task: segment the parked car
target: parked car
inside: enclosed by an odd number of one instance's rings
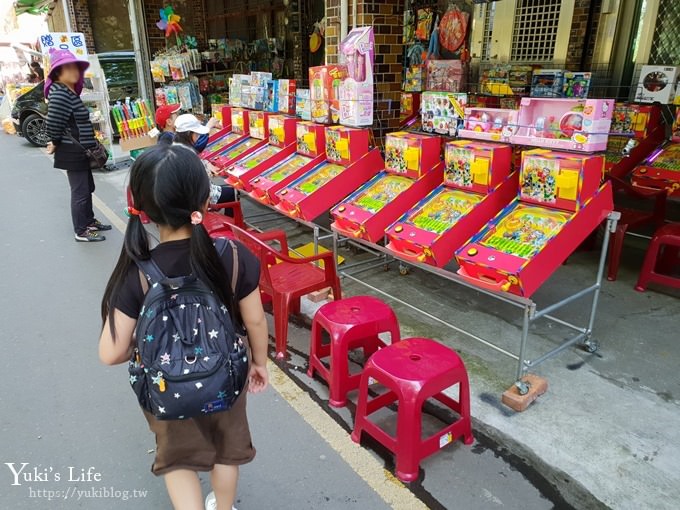
[[[18,134],[25,137],[30,143],[36,146],[43,147],[47,145],[48,140],[46,132],[45,117],[47,113],[47,105],[44,95],[44,82],[40,82],[34,88],[17,98],[13,107],[11,114]],[[114,104],[118,101],[124,101],[126,97],[137,98],[139,93],[134,52],[111,52],[98,54],[99,61],[106,79],[110,103]],[[115,136],[116,123],[112,122]]]

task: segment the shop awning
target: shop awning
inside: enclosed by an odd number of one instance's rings
[[[15,11],[17,15],[23,14],[27,13],[28,14],[38,15],[47,13],[49,10],[49,6],[56,0],[15,0]]]

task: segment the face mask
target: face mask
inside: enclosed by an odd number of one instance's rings
[[[194,146],[195,150],[199,153],[203,151],[206,147],[208,143],[209,135],[207,134],[201,134],[198,139],[194,142]]]

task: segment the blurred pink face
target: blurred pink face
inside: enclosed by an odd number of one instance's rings
[[[63,83],[69,85],[74,85],[80,80],[81,74],[80,68],[77,64],[73,63],[69,63],[64,65],[60,67],[58,80]]]

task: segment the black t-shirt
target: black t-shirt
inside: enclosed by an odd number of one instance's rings
[[[190,275],[191,274],[189,255],[190,238],[162,243],[151,251],[151,256],[164,274],[170,278]],[[238,259],[238,278],[236,284],[236,301],[243,299],[253,292],[259,284],[260,270],[259,260],[241,243],[234,241],[237,247]],[[144,295],[140,280],[140,274],[137,266],[133,265],[130,269],[118,296],[112,306],[126,315],[136,320],[143,305]],[[222,260],[228,279],[231,283],[233,266],[233,250],[227,246],[222,255]]]

